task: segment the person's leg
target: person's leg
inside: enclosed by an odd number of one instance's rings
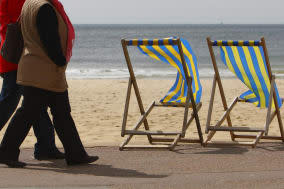
[[[2,75],[3,79],[2,88],[0,96],[0,130],[4,127],[7,122],[15,111],[19,102],[21,97],[21,93],[20,86],[16,84],[17,71],[12,71],[11,72],[3,73]]]
[[[35,159],[41,160],[46,159],[64,159],[64,154],[60,152],[57,148],[55,144],[55,140],[54,127],[51,121],[47,111],[47,106],[41,110],[40,119],[33,124],[33,128],[35,135],[37,139],[37,143],[35,145],[34,151],[34,155]]]
[[[37,143],[35,145],[35,153],[36,159],[64,159],[64,154],[59,151],[55,145],[55,141],[54,128],[52,123],[48,115],[47,111],[47,107],[42,109],[41,113],[41,117],[39,121],[35,122],[33,125],[35,135],[37,139]],[[0,96],[0,131],[4,127],[7,122],[15,111],[17,107],[21,97],[22,91],[20,86],[16,84],[17,71],[12,71],[2,74],[3,80],[2,88]]]
[[[30,129],[32,124],[40,118],[40,110],[46,106],[47,98],[46,94],[40,90],[35,88],[29,87],[23,87],[23,97],[24,97],[22,105],[17,111],[9,124],[1,143],[0,152],[0,162],[11,166],[15,165],[17,166],[18,159],[19,155],[19,148],[23,141],[27,135]]]
[[[68,165],[78,164],[83,163],[90,163],[97,160],[99,158],[96,156],[88,156],[83,146],[76,128],[75,124],[71,115],[71,109],[68,95],[68,91],[61,93],[53,93],[49,99],[49,103],[53,117],[53,121],[55,129],[64,147],[65,153],[65,158]]]

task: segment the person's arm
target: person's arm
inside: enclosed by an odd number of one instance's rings
[[[55,64],[59,66],[63,66],[66,65],[66,59],[63,53],[61,45],[60,38],[58,30],[58,22],[56,13],[52,6],[48,4],[46,4],[41,7],[38,13],[36,21],[37,28],[41,41],[42,42],[46,52],[49,57]]]

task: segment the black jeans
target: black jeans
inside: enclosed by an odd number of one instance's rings
[[[40,111],[42,108],[47,106],[50,107],[51,113],[53,117],[53,121],[54,127],[64,147],[65,153],[65,157],[67,161],[75,161],[84,158],[87,154],[82,144],[74,122],[71,115],[71,111],[68,94],[68,91],[62,92],[53,92],[37,88],[24,86],[23,89],[23,97],[24,97],[22,105],[17,111],[11,121],[7,129],[1,144],[0,151],[2,158],[12,160],[18,160],[19,152],[19,148],[23,141],[27,135],[32,125],[38,121],[40,117]]]
[[[1,76],[3,79],[2,87],[0,97],[0,131],[4,127],[7,122],[15,111],[22,95],[22,86],[17,85],[16,82],[17,75],[17,71],[12,71],[1,74]],[[47,107],[44,107],[41,111],[41,117],[38,121],[33,124],[33,128],[37,141],[34,152],[35,155],[42,154],[46,154],[56,152],[57,150],[55,143],[54,128],[52,123],[47,112]]]

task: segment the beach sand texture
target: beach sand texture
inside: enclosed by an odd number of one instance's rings
[[[69,94],[72,111],[72,115],[83,143],[86,147],[101,146],[118,146],[124,139],[120,135],[127,88],[128,84],[128,79],[96,79],[92,80],[69,80]],[[184,108],[165,108],[155,107],[148,119],[151,130],[175,131],[179,131],[182,126]],[[234,125],[239,126],[250,126],[261,127],[265,125],[266,109],[255,108],[253,104],[245,103],[238,103],[231,114],[231,118]],[[173,84],[174,80],[160,79],[138,79],[138,84],[145,109],[154,100],[158,100],[162,98]],[[203,88],[202,101],[203,105],[199,113],[202,130],[204,134],[212,84],[212,79],[201,79]],[[237,96],[247,89],[238,79],[224,79],[223,84],[228,104]],[[139,118],[139,111],[134,91],[132,91],[127,127],[132,128]],[[223,112],[221,100],[218,89],[216,91],[214,109],[212,117],[212,124],[216,122]],[[36,140],[32,130],[31,130],[21,147],[33,147]],[[230,140],[230,136],[228,132],[218,132],[212,140]],[[279,135],[279,127],[275,118],[269,130],[270,135]],[[198,138],[196,127],[194,122],[187,131],[187,137]],[[277,79],[277,84],[280,95],[284,96],[284,79]],[[147,144],[147,136],[134,137],[133,141],[137,144]],[[7,126],[0,131],[1,140]],[[59,147],[63,147],[57,137],[56,142]],[[281,108],[281,114],[284,119],[283,108]]]

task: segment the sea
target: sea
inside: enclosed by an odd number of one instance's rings
[[[211,37],[212,40],[260,40],[261,37],[265,37],[272,69],[277,77],[284,77],[284,25],[237,25],[217,24],[215,25],[75,25],[76,37],[74,45],[72,58],[67,70],[67,78],[72,79],[120,79],[129,77],[129,73],[126,64],[121,44],[121,39],[148,38],[146,39],[173,37],[178,37],[186,39],[190,44],[197,58],[200,77],[205,78],[212,78],[214,73],[206,40],[206,37]],[[129,52],[135,73],[138,78],[156,78],[160,79],[175,78],[177,70],[165,63],[156,61],[143,54],[135,47],[129,47]],[[229,78],[234,76],[231,72],[226,69],[224,65],[220,60],[219,47],[214,48],[221,76]]]

